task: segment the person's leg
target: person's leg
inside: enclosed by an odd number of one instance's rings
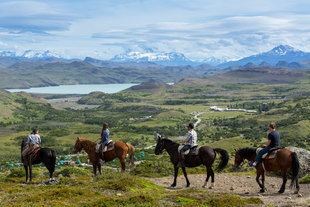
[[[178,166],[181,167],[185,167],[184,159],[184,155],[185,151],[188,151],[186,150],[190,149],[190,145],[185,145],[180,151],[179,157],[179,161]]]
[[[260,151],[259,152],[256,156],[255,162],[251,165],[254,167],[256,167],[256,166],[260,161],[261,163],[262,157],[262,156],[270,150],[270,147],[266,147],[264,148]]]

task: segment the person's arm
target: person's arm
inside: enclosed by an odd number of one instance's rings
[[[41,144],[41,139],[39,134],[38,137],[38,143]]]
[[[270,145],[271,143],[271,136],[273,135],[269,134],[268,135],[268,141],[266,145],[263,145],[263,147],[266,147]]]
[[[192,133],[190,132],[189,131],[187,138],[186,137],[185,142],[188,142],[192,137]]]
[[[268,141],[266,145],[263,145],[263,147],[266,147],[270,145],[271,141],[269,138]]]

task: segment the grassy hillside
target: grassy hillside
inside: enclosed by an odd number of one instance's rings
[[[2,79],[0,82],[0,88],[23,88],[58,85],[65,84],[95,84],[118,83],[130,83],[137,82],[139,83],[147,81],[152,81],[175,82],[187,76],[183,74],[154,69],[150,70],[142,70],[126,68],[114,68],[98,67],[85,62],[80,62],[76,61],[71,63],[58,62],[54,63],[42,64],[29,63],[23,67],[18,64],[15,68],[7,69],[1,69]]]

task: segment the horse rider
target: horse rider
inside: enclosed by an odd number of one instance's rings
[[[109,133],[108,124],[106,123],[104,123],[102,128],[101,137],[101,141],[99,142],[100,148],[99,152],[102,154],[102,160],[104,160],[103,154],[104,150],[106,144],[109,143],[110,140],[109,139],[110,131]],[[102,145],[102,149],[101,147]]]
[[[197,146],[197,134],[195,130],[194,129],[194,125],[191,123],[187,124],[188,134],[185,140],[185,144],[186,143],[181,149],[179,153],[179,160],[178,167],[185,167],[184,158],[184,153],[189,149],[195,146]]]
[[[38,129],[34,129],[30,135],[28,135],[27,143],[22,152],[22,157],[23,155],[24,160],[29,161],[30,161],[29,156],[35,149],[39,147],[39,144],[41,144],[41,139],[39,134],[37,133],[39,132]]]
[[[280,136],[278,132],[276,130],[276,125],[273,121],[271,124],[270,122],[269,129],[270,133],[268,135],[268,140],[267,145],[262,145],[263,149],[261,151],[260,150],[256,156],[255,162],[249,164],[255,168],[260,161],[261,163],[262,157],[262,155],[268,152],[271,148],[278,147],[280,146]]]

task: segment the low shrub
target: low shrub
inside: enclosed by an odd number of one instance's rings
[[[88,170],[83,168],[77,167],[65,167],[61,169],[60,172],[57,172],[56,175],[57,176],[61,175],[65,177],[70,177],[74,175],[82,176],[86,175],[90,175],[92,173]]]
[[[25,177],[26,175],[25,176],[25,171],[24,167],[14,167],[10,169],[10,173],[6,176],[9,178],[16,178]],[[32,171],[32,177],[34,178],[39,176],[40,174],[40,170],[37,168],[33,168]]]
[[[310,174],[309,174],[304,177],[299,179],[299,182],[303,184],[310,183]]]

